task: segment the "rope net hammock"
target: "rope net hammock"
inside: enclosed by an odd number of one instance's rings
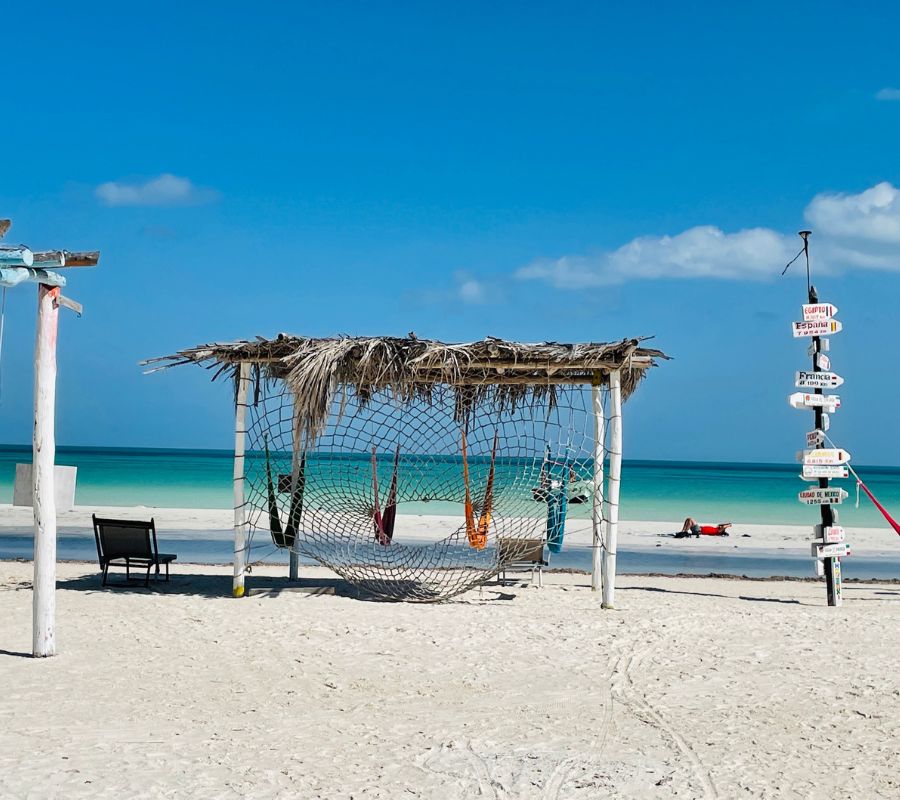
[[[287,381],[257,374],[248,401],[245,473],[246,562],[264,549],[283,548],[325,566],[370,593],[386,599],[431,602],[450,598],[490,579],[500,571],[500,541],[505,559],[518,559],[535,539],[544,539],[553,552],[562,546],[567,514],[590,520],[593,494],[594,427],[591,385],[556,386],[516,404],[497,404],[490,395],[471,396],[460,404],[460,389],[437,385],[426,398],[400,399],[387,390],[358,395],[352,387],[333,397],[326,417],[314,436],[307,435]]]

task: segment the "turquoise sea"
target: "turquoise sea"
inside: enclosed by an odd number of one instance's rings
[[[627,520],[671,521],[676,529],[688,514],[704,522],[731,521],[737,523],[808,524],[816,512],[797,501],[797,493],[808,484],[799,479],[796,465],[647,461],[624,461],[622,481],[621,518]],[[144,506],[198,508],[230,508],[232,504],[232,452],[222,450],[135,449],[59,447],[56,463],[78,467],[76,503],[87,506]],[[855,467],[886,508],[900,511],[900,467]],[[0,503],[11,503],[16,462],[30,462],[31,451],[29,446],[0,446]],[[855,485],[852,479],[842,482],[851,495],[840,510],[843,526],[882,526],[885,521],[864,495],[859,509],[854,508]],[[400,503],[400,513],[461,514],[459,503]],[[454,459],[445,457],[434,463],[433,470],[459,474],[462,466]],[[380,457],[379,471],[386,485],[390,474],[390,457]],[[484,459],[471,459],[473,472],[484,472]],[[571,505],[569,513],[584,514],[588,509]],[[368,467],[366,459],[357,459],[363,472]]]

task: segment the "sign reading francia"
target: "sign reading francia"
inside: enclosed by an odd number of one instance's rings
[[[807,464],[802,466],[801,478],[805,480],[817,480],[821,478],[836,478],[834,479],[846,478],[850,475],[848,468],[844,466],[824,465],[811,465]]]
[[[804,321],[814,321],[827,320],[834,316],[838,310],[836,306],[828,303],[817,303],[815,304],[803,304],[802,309],[803,317]]]
[[[842,325],[839,321],[832,319],[825,320],[792,322],[794,338],[828,336],[842,331]]]
[[[821,559],[822,558],[844,557],[850,555],[850,546],[845,542],[829,544],[822,545],[814,543],[811,548],[813,557]]]
[[[809,408],[822,407],[830,413],[841,407],[841,403],[839,395],[827,395],[797,392],[790,395],[788,399],[791,406],[795,408]]]
[[[847,463],[851,460],[850,454],[846,451],[841,449],[835,449],[824,448],[820,449],[810,449],[797,452],[797,459],[805,465],[839,465]]]
[[[812,488],[801,491],[798,495],[799,502],[809,505],[821,505],[840,504],[848,497],[848,493],[844,490],[838,487],[833,487],[829,488]]]
[[[820,388],[824,389],[829,388],[836,388],[844,383],[844,379],[835,373],[831,372],[815,372],[797,371],[795,374],[795,385],[799,388]]]

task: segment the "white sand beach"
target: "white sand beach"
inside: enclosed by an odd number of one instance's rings
[[[257,568],[253,585],[274,587],[240,600],[228,598],[229,568],[176,566],[171,584],[153,589],[100,590],[95,566],[60,564],[57,621],[58,657],[41,661],[19,656],[30,652],[31,564],[2,562],[0,571],[0,798],[600,798],[895,798],[899,796],[900,678],[895,667],[900,640],[900,589],[896,584],[846,585],[844,607],[827,608],[821,583],[623,577],[615,611],[604,611],[582,575],[549,575],[544,588],[489,586],[442,605],[391,604],[288,591],[277,568]],[[303,576],[322,579],[326,570],[307,569]]]
[[[765,525],[736,522],[730,537],[702,536],[698,538],[676,539],[665,535],[679,528],[682,522],[619,521],[619,547],[623,549],[651,547],[662,547],[683,552],[721,553],[759,550],[782,551],[788,554],[808,555],[817,512],[811,508],[809,525]],[[176,540],[201,535],[205,538],[232,538],[233,514],[232,510],[143,507],[90,507],[86,506],[58,514],[59,529],[91,536],[91,515],[137,519],[155,519],[160,538]],[[462,517],[400,514],[394,539],[421,542],[438,540],[448,535],[462,524]],[[900,537],[886,526],[881,528],[847,527],[847,538],[855,555],[885,555],[900,557]],[[0,505],[0,535],[9,530],[30,530],[33,524],[32,508]],[[566,542],[568,546],[587,546],[591,544],[591,527],[589,519],[568,518],[566,525]]]

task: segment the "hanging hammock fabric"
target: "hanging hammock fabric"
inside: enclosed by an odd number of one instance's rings
[[[470,491],[470,480],[467,457],[467,441],[464,427],[461,433],[461,446],[463,467],[465,524],[468,543],[472,548],[480,550],[486,547],[492,512],[496,451],[498,435],[495,430],[494,445],[492,451],[489,476],[482,505],[482,510],[476,525],[474,509]]]
[[[485,491],[484,501],[479,519],[474,543],[471,545],[477,549],[483,549],[486,545],[491,523],[493,504],[493,491],[495,472],[495,463],[498,440],[498,433],[495,431],[494,439],[492,449],[491,460],[489,474]]]
[[[567,481],[563,479],[558,487],[550,490],[547,499],[548,506],[547,523],[547,545],[549,550],[554,553],[558,553],[562,550],[568,501],[568,492]],[[567,477],[569,465],[567,461],[563,466],[562,474]]]
[[[897,534],[900,535],[900,523],[893,519],[889,513],[881,503],[876,498],[855,472],[853,473],[856,478],[858,487],[861,487],[876,507],[881,513]]]
[[[398,445],[395,455],[391,482],[386,506],[383,515],[380,509],[379,493],[377,475],[377,466],[376,447],[372,447],[372,473],[374,500],[373,520],[375,528],[376,541],[383,546],[389,546],[392,540],[396,518],[398,471],[400,450]]]

